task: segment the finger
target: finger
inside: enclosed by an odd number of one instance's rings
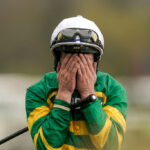
[[[64,59],[63,59],[61,68],[64,69],[66,66],[68,62],[72,56],[72,54],[67,54]]]
[[[72,71],[76,65],[77,63],[75,59],[73,57],[72,60],[67,64],[66,69],[67,71],[72,72]]]
[[[88,65],[84,55],[82,54],[79,55],[79,56],[85,66],[87,66]]]
[[[78,76],[79,78],[83,75],[82,74],[80,66],[79,67],[77,73],[78,71]]]
[[[75,77],[77,73],[77,71],[79,67],[80,66],[76,63],[74,63],[74,67],[73,65],[71,72],[73,77]]]
[[[72,69],[72,64],[73,66],[75,62],[76,64],[76,59],[75,58],[77,54],[73,54],[69,61],[68,62],[65,67],[67,71],[68,70]]]
[[[86,74],[86,71],[85,66],[82,61],[81,58],[78,62],[80,66],[81,73],[84,75]]]
[[[93,65],[93,67],[96,74],[97,66],[97,62],[94,62]]]
[[[95,72],[94,68],[90,60],[89,59],[88,55],[85,55],[85,59],[86,59],[89,70],[93,73]]]
[[[89,60],[88,55],[84,54],[86,55],[81,54],[80,57],[84,65],[84,67],[87,73],[90,72],[91,72],[90,69],[90,64],[89,66],[90,61]],[[87,55],[87,59],[86,57]]]

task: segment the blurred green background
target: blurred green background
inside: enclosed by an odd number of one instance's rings
[[[26,126],[26,120],[24,106],[25,91],[27,87],[40,79],[46,72],[53,71],[53,58],[49,46],[49,42],[52,32],[56,26],[62,19],[78,15],[82,15],[87,18],[94,21],[99,27],[104,35],[105,43],[104,54],[100,63],[99,68],[101,71],[108,72],[123,84],[127,91],[129,99],[129,103],[127,123],[127,131],[122,149],[123,150],[149,150],[150,142],[150,116],[150,97],[149,93],[150,89],[150,39],[150,0],[106,0],[78,0],[74,1],[70,0],[20,0],[0,0],[0,115],[1,119],[0,124],[0,139],[25,126]],[[10,150],[17,149],[21,150],[30,149],[34,149],[29,133],[27,133],[1,146],[0,149],[5,150]]]

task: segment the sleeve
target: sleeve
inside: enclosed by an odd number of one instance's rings
[[[35,145],[36,149],[41,150],[48,150],[46,149],[53,150],[61,150],[61,148],[62,144],[63,144],[68,132],[69,124],[71,117],[70,110],[69,112],[70,106],[70,104],[64,101],[57,99],[54,100],[53,104],[51,100],[53,98],[56,93],[57,92],[52,92],[47,99],[46,95],[46,91],[43,83],[41,82],[40,82],[35,85],[27,89],[26,96],[26,106],[27,120],[28,128]]]
[[[123,141],[124,134],[126,130],[126,123],[127,103],[127,97],[126,92],[122,85],[120,85],[117,81],[113,80],[111,80],[110,82],[109,80],[108,92],[108,96],[106,97],[103,92],[103,96],[102,98],[106,100],[106,103],[103,107],[102,103],[101,98],[99,98],[94,102],[87,105],[82,108],[82,112],[86,122],[86,125],[90,134],[90,137],[93,143],[97,149],[108,150],[120,150],[122,141]],[[97,95],[99,95],[97,91]]]

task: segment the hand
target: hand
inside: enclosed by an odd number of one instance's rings
[[[60,99],[68,102],[69,103],[70,103],[72,94],[76,86],[76,78],[77,70],[79,66],[77,62],[76,56],[78,55],[76,54],[67,54],[64,59],[60,62],[59,63],[57,69],[57,78],[59,87],[58,92],[56,96],[57,99]]]
[[[95,94],[94,87],[97,77],[96,74],[96,67],[97,63],[92,60],[94,59],[89,59],[92,57],[88,57],[91,55],[85,54],[86,55],[81,54],[79,55],[80,59],[78,59],[79,66],[80,66],[77,72],[77,88],[81,96],[81,99],[84,99],[91,94]]]

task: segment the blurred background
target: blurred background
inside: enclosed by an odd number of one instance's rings
[[[109,73],[124,85],[127,91],[129,104],[127,122],[127,130],[122,150],[149,150],[150,144],[150,84],[150,19],[150,0],[126,0],[122,1],[118,0],[91,0],[78,0],[74,1],[68,0],[43,0],[0,0],[0,139],[1,139],[26,126],[25,101],[25,96],[26,88],[37,81],[47,72],[53,71],[53,57],[50,51],[49,42],[52,32],[56,26],[62,19],[78,15],[82,15],[87,18],[94,21],[99,27],[104,35],[105,45],[104,54],[100,63],[99,68],[101,71]],[[28,132],[0,146],[0,150],[21,150],[34,149],[34,145]]]

